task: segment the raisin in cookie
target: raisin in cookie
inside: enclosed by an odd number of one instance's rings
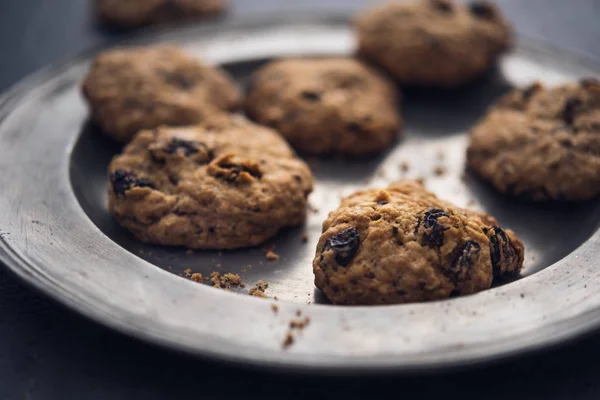
[[[517,89],[503,97],[471,131],[467,156],[469,165],[475,173],[493,184],[500,192],[535,201],[548,200],[564,200],[573,201],[590,199],[600,194],[600,81],[593,79],[583,79],[579,82],[547,89],[538,83],[524,89]]]
[[[511,37],[509,25],[495,6],[486,2],[473,2],[467,5],[455,3],[449,0],[423,0],[410,3],[394,2],[376,7],[357,18],[360,56],[384,68],[402,83],[427,86],[454,87],[468,82],[481,75],[493,65],[496,59],[510,45]]]
[[[272,62],[255,73],[245,103],[246,113],[260,123],[274,127],[283,134],[293,147],[301,152],[313,154],[340,154],[346,156],[363,156],[382,151],[393,143],[397,136],[400,125],[397,100],[394,87],[382,75],[358,61],[346,58],[314,58],[310,59],[289,59]]]
[[[119,28],[133,28],[145,25],[169,22],[173,21],[186,20],[219,13],[223,11],[227,8],[227,4],[226,0],[96,0],[96,5],[100,18],[107,24]]]
[[[384,189],[360,191],[342,200],[340,207],[331,213],[323,225],[323,233],[319,241],[313,265],[316,286],[335,304],[387,304],[426,301],[473,293],[490,288],[493,278],[519,274],[525,256],[523,245],[512,231],[501,229],[494,217],[459,208],[439,199],[416,182],[404,181]]]
[[[208,116],[223,110],[231,110],[239,105],[241,94],[232,79],[224,71],[206,65],[176,47],[164,45],[115,50],[105,52],[98,55],[83,85],[83,92],[89,103],[94,117],[106,134],[120,142],[126,142],[141,129],[150,129],[162,125],[188,125],[198,123]]]
[[[201,249],[229,249],[257,245],[276,235],[281,228],[300,224],[305,220],[307,197],[312,190],[312,175],[306,164],[297,158],[285,141],[273,130],[253,124],[240,116],[217,116],[199,125],[184,127],[165,127],[141,131],[110,164],[109,208],[120,224],[144,242]]]

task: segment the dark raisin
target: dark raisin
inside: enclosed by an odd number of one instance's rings
[[[438,219],[442,217],[448,217],[447,213],[440,209],[431,208],[423,214],[422,224],[425,229],[430,231],[424,233],[423,238],[424,242],[428,245],[432,247],[440,247],[443,245],[444,237],[444,231],[448,229],[438,223]]]
[[[433,0],[433,5],[437,11],[444,13],[451,13],[453,10],[453,4],[448,0]]]
[[[489,236],[490,244],[490,254],[493,271],[494,276],[501,276],[504,270],[516,263],[518,257],[505,232],[500,228],[495,225],[492,229],[493,233]]]
[[[427,43],[430,48],[431,49],[435,51],[441,51],[443,47],[442,42],[436,37],[429,35],[427,35],[423,37],[426,39]]]
[[[354,228],[348,228],[330,237],[326,242],[323,250],[332,249],[335,254],[335,259],[338,264],[342,266],[348,265],[355,255],[358,250],[360,242],[359,241],[359,232]]]
[[[163,19],[170,20],[179,19],[186,16],[187,14],[186,10],[181,7],[178,2],[171,0],[167,0],[167,1],[162,3],[162,4],[157,11],[157,15],[161,15]]]
[[[600,80],[595,78],[589,77],[584,78],[580,79],[580,85],[586,88],[594,86],[600,86]]]
[[[171,184],[175,186],[178,185],[179,181],[179,179],[178,177],[174,175],[168,174],[168,179]]]
[[[146,187],[154,189],[155,187],[149,180],[142,178],[137,178],[133,172],[129,171],[125,171],[121,169],[117,169],[110,174],[110,179],[114,193],[118,195],[124,195],[126,191],[131,189],[134,187]]]
[[[534,93],[541,89],[541,85],[537,82],[533,84],[524,89],[523,88],[522,97],[525,101],[527,101],[532,97]]]
[[[496,15],[494,7],[490,3],[486,2],[474,2],[469,5],[469,9],[472,14],[477,17],[483,19],[493,19]]]
[[[246,82],[245,89],[246,93],[250,93],[254,90],[256,86],[256,82],[255,79],[250,79]]]
[[[403,290],[397,290],[396,293],[397,295],[402,296],[406,294],[407,292]]]
[[[201,148],[207,152],[207,153],[211,153],[205,144],[198,142],[194,141],[190,141],[179,138],[174,137],[170,141],[165,148],[165,151],[170,154],[173,154],[181,150],[186,157],[199,152]]]
[[[456,247],[448,259],[450,266],[448,270],[450,272],[456,277],[463,276],[479,257],[480,246],[477,242],[469,240],[462,245]]]
[[[575,117],[576,108],[580,106],[582,103],[580,99],[574,98],[569,98],[565,103],[564,109],[563,112],[563,119],[567,124],[572,125],[574,121]]]
[[[208,231],[210,233],[215,233],[216,231],[216,227],[212,226],[209,226]]]
[[[367,274],[366,272],[364,276],[369,279],[373,279],[375,278],[375,274],[372,272],[368,272]]]
[[[185,90],[190,90],[194,86],[194,82],[187,77],[180,73],[176,72],[172,72],[170,73],[165,73],[163,76],[164,81],[168,84],[180,89]]]
[[[302,98],[308,101],[313,102],[317,102],[321,100],[320,94],[310,91],[303,91],[301,94]]]
[[[346,124],[346,128],[349,132],[354,133],[361,133],[364,131],[362,126],[360,124],[353,122]]]
[[[298,182],[302,182],[302,177],[298,175],[294,175],[293,178]]]
[[[562,147],[567,148],[573,148],[574,146],[573,142],[569,139],[564,139],[559,141]]]
[[[392,231],[394,235],[398,234],[399,230],[399,228],[395,226],[393,226],[392,229]]]
[[[388,201],[382,200],[378,201],[377,200],[377,204],[380,205],[384,205],[388,204]]]

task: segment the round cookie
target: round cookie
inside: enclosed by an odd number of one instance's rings
[[[511,39],[510,27],[496,6],[487,2],[479,1],[464,5],[447,0],[422,0],[411,2],[393,2],[376,7],[359,16],[356,23],[358,32],[360,56],[384,68],[401,83],[424,86],[455,87],[471,81],[481,75],[493,65],[499,55],[509,47]]]
[[[227,0],[96,0],[96,7],[99,15],[102,20],[109,25],[120,28],[133,28],[145,25],[169,22],[173,21],[186,20],[219,13],[223,11],[227,8]]]
[[[583,79],[579,82],[546,89],[539,82],[524,89],[516,89],[502,98],[470,132],[470,144],[467,151],[468,164],[474,172],[497,188],[500,192],[534,201],[551,200],[575,201],[592,199],[600,194],[600,81],[593,79]]]
[[[305,221],[307,198],[313,187],[312,175],[306,164],[297,157],[280,135],[268,128],[256,125],[237,115],[227,116],[222,115],[196,126],[180,127],[164,127],[139,132],[121,154],[115,157],[109,167],[109,208],[120,224],[144,242],[201,249],[230,249],[257,245],[276,235],[281,228],[297,225]]]
[[[398,113],[398,102],[393,85],[378,72],[356,60],[345,58],[306,58],[275,61],[265,66],[254,74],[245,102],[246,113],[258,122],[276,128],[297,151],[312,154],[338,154],[346,156],[364,156],[379,152],[389,147],[396,139],[401,122]]]
[[[154,46],[106,51],[98,55],[90,71],[83,84],[83,92],[89,103],[93,116],[107,135],[120,142],[125,143],[141,129],[150,129],[162,125],[188,125],[198,123],[210,115],[223,110],[229,110],[239,106],[241,95],[234,81],[225,71],[208,66],[174,46],[160,45]]]
[[[519,274],[525,256],[523,245],[512,231],[501,229],[494,217],[459,208],[439,199],[416,182],[402,181],[383,190],[372,189],[358,192],[343,199],[339,208],[331,213],[323,225],[323,233],[318,243],[313,266],[315,284],[334,304],[365,305],[405,303],[441,299],[478,292],[491,286],[493,278]]]

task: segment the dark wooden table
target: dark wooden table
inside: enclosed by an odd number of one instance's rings
[[[478,369],[433,376],[409,377],[392,376],[350,379],[273,374],[193,359],[145,344],[113,332],[73,313],[17,281],[4,267],[0,266],[0,399],[145,399],[257,397],[264,398],[351,398],[388,396],[395,399],[453,398],[474,399],[600,399],[600,333],[558,349]],[[86,0],[0,0],[0,90],[4,90],[23,76],[50,62],[82,50],[98,42],[118,40],[118,35],[104,33],[96,27]],[[501,5],[521,33],[546,40],[600,58],[600,0],[499,0]],[[359,0],[232,0],[234,7],[232,14],[258,13],[269,10],[359,8],[367,3]]]

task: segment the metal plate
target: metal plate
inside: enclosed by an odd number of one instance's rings
[[[497,69],[469,87],[454,91],[405,89],[403,113],[406,123],[403,137],[393,149],[378,158],[360,161],[325,160],[311,161],[318,184],[310,200],[314,208],[305,226],[285,231],[272,242],[282,259],[268,263],[261,248],[227,252],[197,252],[139,244],[113,221],[106,210],[106,166],[119,147],[99,134],[90,120],[78,87],[89,66],[92,53],[45,70],[19,84],[0,100],[0,258],[21,277],[65,304],[98,321],[134,336],[196,354],[263,366],[335,371],[392,369],[409,370],[446,367],[481,362],[552,344],[591,330],[600,324],[600,231],[600,202],[536,205],[505,199],[464,171],[465,132],[498,96],[514,85],[525,85],[537,79],[554,84],[584,76],[598,76],[600,65],[539,44],[523,42],[501,61]],[[429,303],[375,307],[337,307],[328,305],[314,288],[311,263],[323,219],[338,203],[340,197],[362,187],[381,187],[402,177],[423,177],[431,191],[459,205],[488,211],[520,235],[526,246],[526,266],[520,279],[475,295]],[[248,19],[165,33],[139,39],[134,43],[175,42],[207,60],[225,66],[241,83],[265,60],[288,55],[351,54],[355,40],[346,16],[321,16]],[[239,273],[248,286],[236,293],[218,290],[180,277],[186,267],[206,275],[213,271]],[[280,346],[297,309],[313,320],[288,350]],[[268,295],[279,297],[279,314],[271,311],[271,301],[247,296],[248,287],[259,279],[269,280]],[[410,165],[408,173],[399,168],[403,161]],[[446,171],[441,175],[433,173],[439,166]],[[310,240],[304,245],[301,239],[306,232]]]

